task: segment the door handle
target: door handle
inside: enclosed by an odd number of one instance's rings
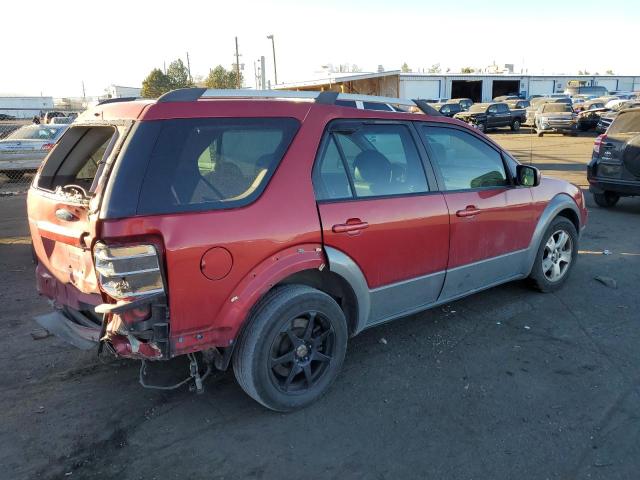
[[[364,229],[368,228],[369,224],[360,220],[361,219],[351,219],[347,220],[344,224],[337,224],[332,226],[332,231],[335,233],[354,233]]]
[[[472,217],[476,215],[481,213],[481,210],[477,208],[477,207],[473,205],[468,205],[465,209],[456,211],[456,215],[459,217]]]

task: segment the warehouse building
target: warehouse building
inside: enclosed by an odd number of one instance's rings
[[[500,95],[518,94],[523,97],[556,93],[562,93],[569,84],[579,84],[585,86],[604,86],[609,92],[618,91],[640,91],[640,76],[602,75],[529,75],[505,73],[489,74],[437,74],[405,73],[398,71],[385,71],[387,72],[344,75],[310,81],[279,84],[277,89],[337,91],[341,92],[405,98],[437,99],[442,98],[470,98],[475,102],[488,101]]]
[[[0,96],[0,115],[4,115],[21,119],[33,118],[34,116],[38,116],[44,111],[52,110],[54,106],[54,101],[52,97],[46,96],[35,97],[25,96]]]

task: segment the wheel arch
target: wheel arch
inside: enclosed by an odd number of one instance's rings
[[[347,328],[350,336],[357,332],[358,324],[358,303],[357,298],[350,284],[340,275],[325,268],[324,270],[314,269],[310,269],[297,272],[285,278],[274,287],[291,284],[304,285],[317,289],[331,296],[338,304],[344,313],[347,321]]]
[[[565,193],[560,193],[550,200],[539,218],[528,249],[527,268],[527,276],[532,271],[539,246],[543,236],[548,227],[556,217],[561,216],[571,221],[576,228],[576,232],[580,233],[580,213],[577,205],[571,196]]]

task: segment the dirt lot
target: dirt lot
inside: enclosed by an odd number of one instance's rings
[[[0,301],[1,414],[0,431],[0,477],[10,479],[105,478],[138,479],[298,478],[569,479],[636,479],[640,470],[640,259],[640,199],[623,199],[614,211],[596,208],[589,197],[590,223],[582,240],[579,261],[567,286],[556,294],[536,294],[523,283],[505,285],[443,307],[368,331],[351,341],[344,370],[329,394],[307,410],[287,415],[266,411],[242,392],[229,372],[210,379],[202,396],[183,390],[165,393],[143,390],[137,383],[138,363],[98,359],[94,353],[80,352],[52,337],[34,340],[30,334],[38,328],[31,316],[47,310],[47,304],[35,294],[23,196],[0,198]],[[537,137],[527,134],[495,133],[494,137],[524,161],[530,160],[547,174],[560,176],[585,186],[584,172],[594,137]],[[593,279],[597,274],[615,278],[618,288],[610,288]],[[183,372],[184,364],[176,360],[166,367],[177,379]]]

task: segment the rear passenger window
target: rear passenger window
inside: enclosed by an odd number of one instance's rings
[[[319,168],[314,175],[317,179],[314,183],[316,187],[316,196],[318,200],[322,200],[352,198],[353,196],[348,176],[343,161],[336,144],[335,138],[331,135],[326,145],[322,159]]]
[[[296,119],[282,118],[240,119],[178,119],[165,121],[158,141],[152,154],[142,188],[138,209],[139,213],[164,213],[179,211],[231,208],[249,203],[259,196],[292,141],[299,124]]]
[[[360,125],[347,133],[336,128],[331,134],[326,147],[314,171],[314,186],[318,200],[349,198],[354,196],[359,198],[392,195],[398,195],[427,192],[428,187],[421,161],[409,129],[405,125],[395,124],[383,125]]]
[[[422,126],[421,130],[425,140],[431,150],[434,163],[438,168],[443,178],[446,190],[458,190],[507,186],[509,182],[500,153],[472,134],[453,128]]]

